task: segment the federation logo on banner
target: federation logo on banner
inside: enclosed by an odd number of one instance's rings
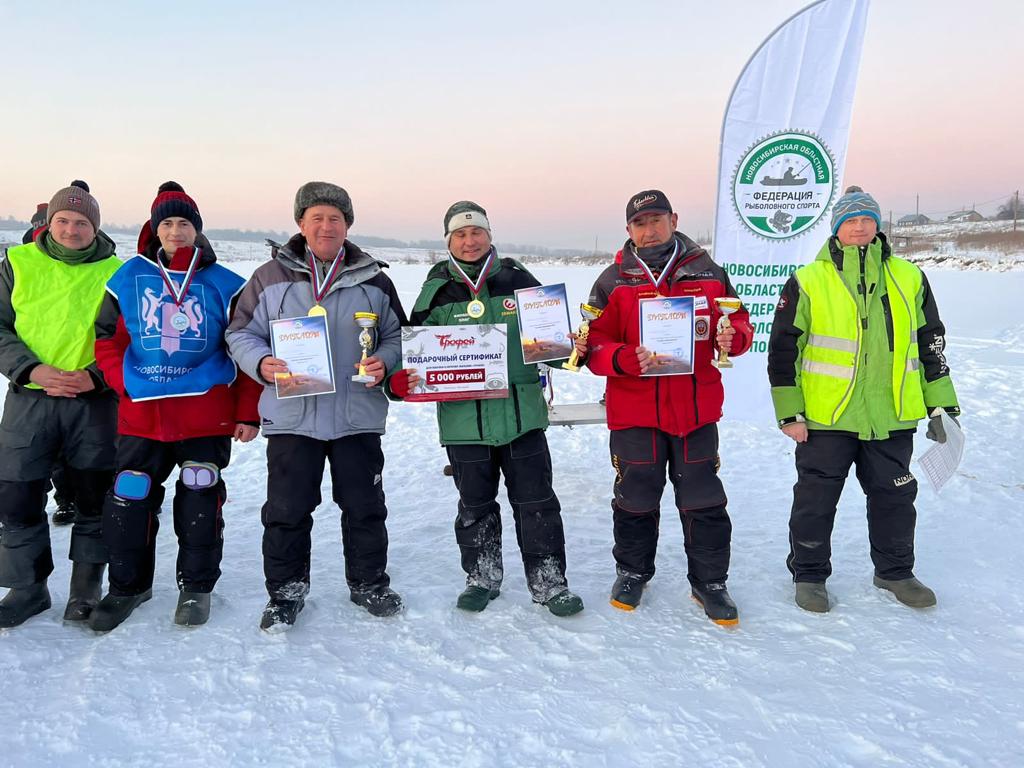
[[[812,133],[790,130],[771,134],[755,142],[741,158],[737,165],[732,180],[733,200],[738,217],[754,235],[771,240],[785,240],[799,236],[813,228],[830,208],[836,185],[834,156],[824,142]]]

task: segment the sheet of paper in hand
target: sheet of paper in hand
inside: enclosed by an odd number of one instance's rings
[[[326,319],[324,316],[305,316],[270,321],[273,356],[286,361],[289,372],[275,375],[276,392],[278,399],[335,393],[335,386]]]
[[[478,324],[451,326],[410,326],[402,329],[402,346],[403,368],[414,368],[423,381],[405,398],[405,402],[422,402],[501,398],[509,397],[507,354],[507,325]]]
[[[571,329],[566,287],[564,283],[516,290],[515,294],[520,332],[520,339],[524,364],[530,364],[567,359],[572,352],[573,344],[569,336]]]
[[[641,345],[653,354],[651,366],[644,376],[693,374],[695,309],[695,301],[693,296],[643,298],[639,302]]]

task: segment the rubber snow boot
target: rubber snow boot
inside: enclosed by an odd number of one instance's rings
[[[78,622],[87,620],[100,601],[102,593],[102,585],[105,563],[95,563],[73,562],[69,591],[69,596],[63,617],[64,621]]]
[[[501,592],[497,589],[489,589],[485,587],[476,585],[468,585],[458,597],[456,605],[459,609],[472,612],[482,612],[488,606],[489,602],[497,598]]]
[[[618,574],[611,591],[610,602],[612,606],[625,611],[632,611],[639,605],[647,581],[637,574],[623,572]]]
[[[20,625],[30,618],[50,608],[52,603],[45,579],[44,581],[24,588],[11,588],[6,595],[0,602],[0,628],[11,628]]]
[[[379,587],[374,589],[364,590],[350,590],[350,600],[354,603],[363,607],[373,616],[386,617],[399,613],[402,609],[403,603],[399,594],[388,587]]]
[[[691,594],[694,601],[701,605],[708,617],[713,622],[722,626],[735,626],[739,624],[738,610],[736,604],[731,598],[725,584],[721,582],[711,582],[700,585],[691,585]]]
[[[121,596],[108,593],[93,610],[88,619],[89,627],[97,632],[108,632],[120,625],[141,604],[151,599],[152,595],[151,589],[137,595]]]
[[[76,504],[65,500],[61,500],[52,516],[52,521],[54,525],[63,526],[75,523],[78,512]]]
[[[279,599],[271,598],[264,609],[259,626],[261,630],[274,634],[286,631],[294,625],[298,615],[304,607],[304,599],[300,597],[296,599]]]
[[[554,615],[560,617],[568,617],[579,613],[585,608],[582,599],[567,588],[542,604]]]
[[[210,593],[191,592],[182,590],[179,594],[174,619],[175,624],[181,626],[198,626],[206,623],[209,618],[211,602]]]
[[[914,577],[900,580],[887,580],[874,576],[873,581],[875,587],[892,592],[900,603],[915,608],[924,608],[936,606],[936,597],[934,592]]]
[[[806,611],[818,613],[826,613],[830,610],[829,597],[824,583],[810,582],[796,582],[795,587],[795,601],[798,606]]]

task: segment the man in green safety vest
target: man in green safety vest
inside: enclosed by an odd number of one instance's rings
[[[831,534],[838,501],[852,463],[867,498],[867,517],[875,586],[892,592],[901,603],[921,609],[935,605],[935,593],[913,576],[916,481],[909,468],[917,422],[929,416],[928,438],[942,442],[946,439],[940,416],[943,410],[955,418],[960,413],[945,354],[945,332],[929,282],[917,266],[893,255],[881,227],[880,209],[873,197],[857,187],[849,187],[832,210],[832,234],[813,262],[797,270],[787,281],[777,305],[769,347],[768,368],[778,426],[796,442],[797,479],[790,519],[790,552],[787,563],[796,584],[795,603],[805,610],[824,613],[830,609],[825,583],[831,572]]]
[[[101,513],[104,496],[111,483],[115,461],[117,400],[96,369],[94,324],[108,280],[122,264],[114,253],[114,243],[100,230],[100,209],[85,183],[77,181],[53,195],[48,207],[46,224],[30,243],[11,248],[0,268],[0,372],[11,380],[0,422],[0,587],[10,588],[0,603],[0,628],[14,627],[51,606],[47,583],[53,564],[45,506],[50,472],[58,455],[65,458],[79,513],[72,531],[69,557],[73,561],[70,594],[64,616],[67,621],[84,621],[98,601],[107,554],[101,535]]]

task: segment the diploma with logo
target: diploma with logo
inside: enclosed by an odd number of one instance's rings
[[[694,296],[644,298],[639,301],[641,343],[653,356],[650,367],[644,376],[693,374],[695,307]]]
[[[274,376],[278,399],[333,393],[335,389],[326,316],[304,316],[288,319],[272,320],[270,324],[273,355],[285,361],[289,372]]]
[[[507,356],[507,325],[468,324],[453,326],[411,326],[402,329],[402,346],[403,368],[414,368],[423,381],[404,398],[408,402],[450,401],[476,399],[505,398],[509,396]]]
[[[571,326],[565,283],[517,290],[515,294],[520,330],[520,339],[524,363],[530,364],[567,359],[572,352],[573,344],[569,337]]]

